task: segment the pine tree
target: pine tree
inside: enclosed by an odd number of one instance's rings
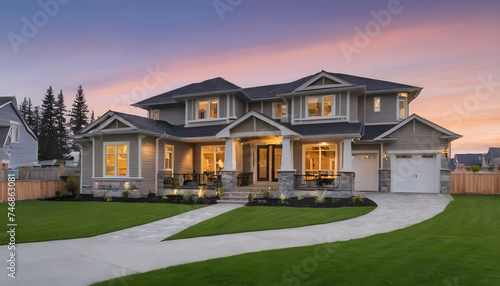
[[[27,118],[27,110],[28,102],[25,96],[24,99],[20,105],[19,104],[18,110],[20,113],[22,117],[26,122]]]
[[[94,112],[94,110],[92,110],[90,122],[91,123],[95,121]]]
[[[26,122],[30,128],[33,126],[34,116],[33,112],[33,108],[31,98],[29,98],[28,101],[27,105],[27,109]]]
[[[35,106],[33,112],[33,120],[32,125],[29,125],[29,126],[33,132],[38,138],[40,134],[41,124],[41,119],[40,110],[39,106]]]
[[[73,133],[74,134],[83,128],[88,124],[88,113],[89,111],[81,84],[78,88],[74,102],[72,106],[70,124],[70,128]]]
[[[59,158],[63,157],[69,153],[69,137],[68,133],[66,120],[65,116],[67,110],[64,102],[64,98],[62,90],[61,90],[57,97],[54,107],[55,107],[56,114],[57,142],[58,154],[60,154]]]
[[[55,105],[56,103],[52,87],[50,86],[42,102],[41,119],[40,131],[39,136],[39,160],[44,160],[61,158],[62,156],[57,148],[58,144],[57,139],[58,139],[57,128],[57,113],[55,109]]]

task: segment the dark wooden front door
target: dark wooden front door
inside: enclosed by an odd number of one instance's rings
[[[257,146],[257,174],[258,172],[257,179],[259,181],[269,181],[269,150],[268,146]]]

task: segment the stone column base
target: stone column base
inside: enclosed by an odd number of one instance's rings
[[[340,183],[339,190],[342,191],[346,191],[352,193],[350,194],[354,194],[355,190],[355,173],[353,172],[340,172]]]
[[[450,194],[451,187],[450,182],[451,184],[451,170],[447,169],[442,169],[440,172],[440,193],[445,194]]]
[[[383,169],[379,170],[379,192],[391,192],[391,170],[389,169]]]
[[[222,185],[226,190],[228,192],[233,192],[237,190],[237,177],[238,171],[236,170],[234,171],[221,171],[221,179]]]
[[[294,190],[294,182],[295,178],[294,176],[296,172],[294,171],[277,171],[278,173],[278,194],[276,195],[280,196],[282,191],[287,198],[293,196]]]

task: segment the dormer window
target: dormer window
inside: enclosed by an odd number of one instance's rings
[[[408,94],[406,93],[399,93],[398,96],[398,105],[397,103],[398,110],[398,114],[397,112],[398,119],[405,119],[408,115],[408,105],[407,100]]]
[[[218,99],[209,99],[207,100],[199,100],[197,106],[198,111],[197,114],[197,119],[201,120],[206,119],[214,119],[218,118]]]
[[[327,117],[335,115],[335,95],[329,95],[325,96],[311,96],[307,97],[307,110],[306,117]]]

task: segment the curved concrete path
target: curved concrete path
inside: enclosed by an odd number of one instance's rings
[[[0,279],[0,285],[85,285],[109,279],[176,265],[251,252],[308,245],[353,239],[391,231],[409,226],[431,218],[444,210],[450,200],[441,195],[425,194],[402,194],[371,193],[364,195],[379,204],[375,210],[363,216],[349,220],[319,225],[288,229],[263,231],[195,238],[162,242],[143,242],[130,240],[110,241],[98,237],[24,244],[17,245],[17,279],[8,278],[5,266]],[[7,246],[0,246],[0,257],[8,259]],[[121,281],[125,286],[128,281],[124,277]]]

